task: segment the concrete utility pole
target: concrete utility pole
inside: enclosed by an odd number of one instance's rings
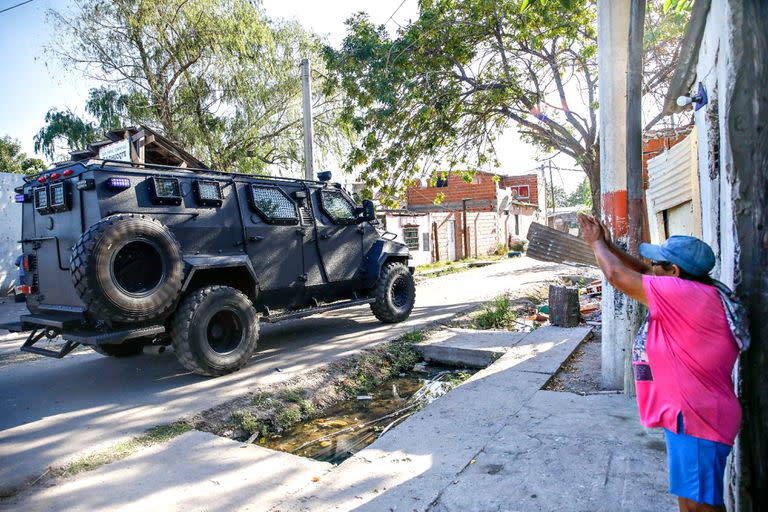
[[[302,74],[303,96],[303,116],[304,138],[304,163],[305,179],[310,180],[314,180],[313,158],[313,130],[312,109],[311,86],[311,71],[309,59],[306,58],[301,61]]]
[[[620,247],[627,247],[627,81],[630,7],[633,0],[598,0],[598,64],[600,116],[600,153],[602,218],[609,225],[613,238]],[[629,298],[612,287],[604,280],[602,303],[602,385],[610,389],[624,389],[625,355],[631,354],[632,334],[629,321]]]

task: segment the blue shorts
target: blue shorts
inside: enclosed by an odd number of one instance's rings
[[[685,434],[682,413],[678,417],[678,434],[665,429],[669,469],[670,493],[677,496],[690,499],[698,503],[703,503],[716,506],[724,504],[723,495],[723,484],[726,461],[732,447],[721,443],[690,436]]]

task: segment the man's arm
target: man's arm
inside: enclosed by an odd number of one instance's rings
[[[617,289],[634,299],[644,304],[648,304],[643,284],[642,274],[631,267],[621,258],[611,250],[604,237],[601,225],[595,220],[583,215],[579,215],[580,229],[583,237],[591,246],[594,252],[599,266],[609,283]]]

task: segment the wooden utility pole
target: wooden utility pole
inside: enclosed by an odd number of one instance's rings
[[[555,224],[556,204],[554,190],[554,184],[552,174],[552,163],[551,158],[548,162],[549,171],[550,191],[551,198],[552,202],[552,228]]]
[[[468,198],[464,198],[466,199],[462,199],[463,213],[462,211],[463,233],[464,259],[469,258],[470,244],[468,228],[467,221],[467,204]]]
[[[309,59],[305,58],[301,62],[303,93],[303,116],[304,138],[304,169],[305,179],[310,180],[314,180],[313,157],[313,130],[312,109],[311,86],[311,69]]]
[[[627,248],[630,255],[639,256],[639,246],[641,242],[645,215],[643,209],[642,124],[643,39],[646,0],[631,0],[629,25],[627,83],[626,140],[627,226]],[[643,305],[634,300],[627,298],[627,318],[629,331],[634,334],[639,328],[645,313]],[[624,389],[626,394],[635,395],[634,371],[632,364],[632,350],[630,346],[624,353]]]

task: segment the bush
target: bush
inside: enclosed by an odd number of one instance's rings
[[[512,237],[510,243],[509,248],[511,251],[515,251],[524,252],[526,249],[527,244],[527,240],[520,238]]]
[[[516,314],[511,308],[511,302],[508,296],[503,295],[494,299],[490,304],[486,305],[481,313],[475,318],[475,322],[478,327],[482,329],[506,329],[510,327],[516,319]]]

